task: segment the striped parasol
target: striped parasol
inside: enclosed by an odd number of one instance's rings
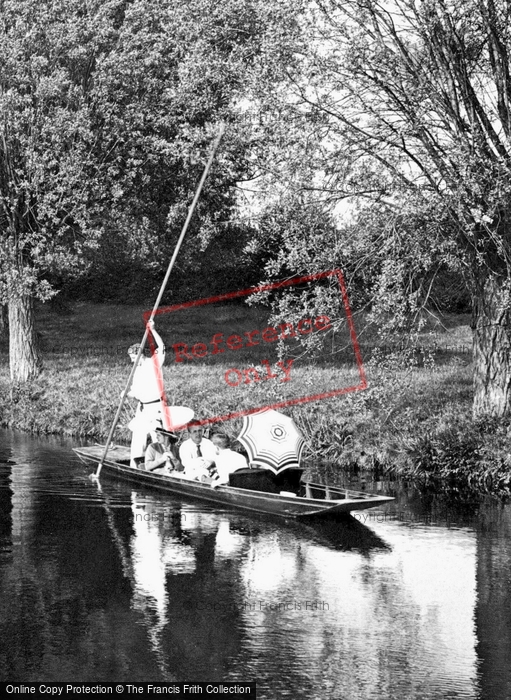
[[[292,419],[272,409],[265,409],[259,412],[244,417],[242,429],[238,439],[245,447],[249,456],[249,462],[256,466],[271,470],[276,474],[286,469],[299,467],[300,460],[305,442],[303,437]]]

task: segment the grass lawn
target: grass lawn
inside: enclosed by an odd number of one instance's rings
[[[471,334],[467,316],[449,316],[429,322],[418,340],[418,349],[411,354],[402,348],[382,346],[372,328],[357,328],[369,388],[282,409],[294,417],[306,436],[308,456],[367,467],[398,466],[412,472],[419,461],[416,450],[433,445],[438,434],[473,432],[471,425],[472,380],[470,359]],[[212,418],[241,410],[359,385],[360,379],[348,334],[313,331],[323,346],[307,354],[294,338],[266,343],[261,335],[269,326],[267,309],[239,304],[208,305],[157,316],[157,327],[167,345],[164,380],[169,404],[192,406],[198,418]],[[0,421],[2,425],[40,433],[55,433],[98,439],[105,439],[130,371],[127,347],[143,335],[142,307],[78,303],[59,313],[46,304],[38,308],[37,323],[44,365],[41,375],[28,385],[12,392],[9,383],[7,347],[0,344]],[[125,408],[115,440],[122,443],[130,437],[126,427],[135,409],[133,402]],[[509,438],[500,431],[497,442],[502,454],[509,452]],[[241,419],[231,420],[223,427],[234,437],[239,430]],[[487,436],[495,448],[495,436]],[[287,354],[278,355],[279,345]],[[211,342],[216,333],[217,346]]]

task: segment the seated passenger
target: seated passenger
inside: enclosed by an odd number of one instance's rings
[[[184,468],[184,476],[197,480],[209,480],[216,456],[217,452],[216,448],[212,441],[203,436],[204,430],[199,426],[193,426],[188,429],[190,437],[182,443],[179,449],[179,456]]]
[[[224,484],[228,484],[230,475],[239,469],[248,467],[247,461],[243,455],[229,448],[230,442],[229,437],[223,433],[217,433],[212,436],[213,443],[217,449],[217,455],[215,460],[217,476],[210,485],[214,488]]]
[[[176,455],[175,455],[173,446],[171,442],[177,442],[177,438],[163,429],[161,421],[157,421],[151,432],[151,441],[146,450],[144,460],[144,466],[145,470],[161,474],[170,474],[171,470],[182,471],[183,467]]]

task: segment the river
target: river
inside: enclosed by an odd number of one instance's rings
[[[434,699],[507,700],[511,699],[511,505],[490,500],[455,506],[438,496],[422,495],[405,484],[388,485],[397,500],[381,509],[363,512],[347,523],[317,527],[254,516],[163,496],[102,477],[100,487],[88,478],[89,469],[76,459],[67,440],[35,438],[0,430],[0,680],[10,682],[62,682],[257,681],[258,698],[330,700],[427,700]]]

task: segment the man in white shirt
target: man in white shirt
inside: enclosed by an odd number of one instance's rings
[[[162,388],[159,383],[157,373],[158,368],[161,370],[165,357],[165,350],[164,343],[154,327],[154,321],[150,320],[149,329],[156,346],[152,357],[141,356],[135,371],[128,395],[139,400],[135,415],[129,425],[132,431],[131,450],[131,466],[137,467],[144,462],[144,455],[149,435],[155,422],[162,416],[162,407],[161,400]],[[127,350],[132,362],[136,361],[140,345],[134,344]]]
[[[214,463],[217,453],[216,448],[212,441],[202,436],[204,432],[203,427],[197,426],[193,426],[188,429],[190,437],[182,443],[179,449],[179,456],[185,470],[184,475],[192,479],[200,480],[209,478],[211,475],[210,470]]]
[[[215,488],[223,484],[228,484],[230,474],[242,468],[248,468],[248,463],[244,456],[233,450],[229,449],[230,442],[228,436],[223,433],[217,433],[212,436],[212,441],[217,450],[217,455],[215,461],[217,476],[210,485]]]

